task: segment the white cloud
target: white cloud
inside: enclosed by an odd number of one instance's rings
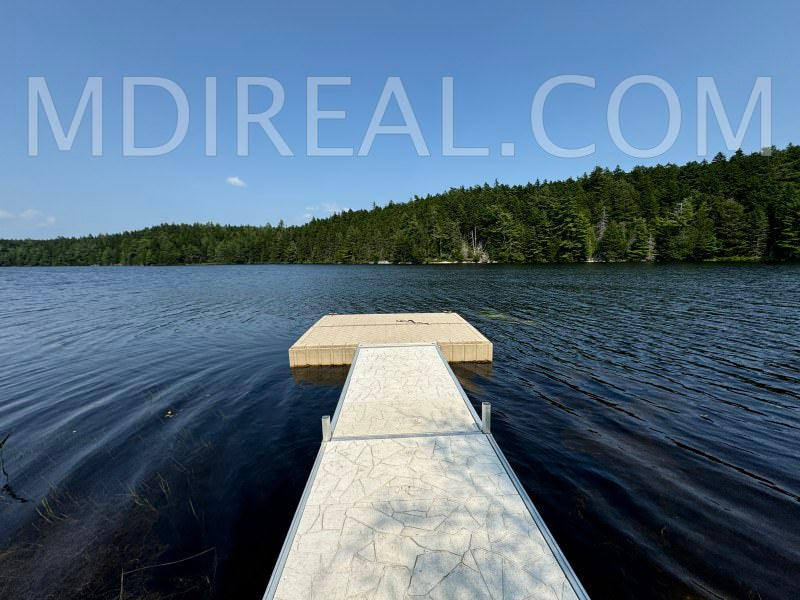
[[[312,213],[321,214],[325,216],[349,211],[349,207],[341,207],[336,203],[326,203],[324,202],[319,205],[311,206],[305,206],[304,208],[307,213]]]
[[[226,178],[226,182],[230,185],[237,187],[246,187],[246,183],[238,176],[230,176]]]
[[[28,208],[20,213],[16,214],[0,209],[0,219],[5,219],[13,221],[22,222],[27,226],[41,227],[42,226],[53,226],[56,222],[56,218],[46,214],[41,210],[32,208]]]
[[[328,203],[324,202],[316,205],[308,205],[304,206],[304,211],[301,216],[302,223],[308,222],[313,218],[322,219],[327,218],[335,214],[346,212],[351,208],[339,206],[337,203]]]

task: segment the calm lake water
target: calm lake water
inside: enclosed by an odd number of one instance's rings
[[[124,597],[259,599],[264,590],[319,445],[319,416],[333,412],[346,373],[344,369],[289,370],[287,348],[323,313],[457,310],[495,343],[494,365],[455,368],[473,404],[492,401],[494,435],[586,588],[595,598],[800,598],[800,265],[578,265],[522,267],[480,266],[289,266],[0,269],[0,439],[3,443],[0,504],[0,598],[119,598],[121,571]]]

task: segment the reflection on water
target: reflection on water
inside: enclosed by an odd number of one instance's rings
[[[4,453],[3,449],[10,436],[8,432],[0,442],[0,471],[5,478],[5,482],[0,490],[4,495],[13,500],[23,503],[29,502],[26,498],[20,496],[15,492],[11,482],[10,476],[6,468],[4,458]]]
[[[457,310],[495,342],[494,365],[457,365],[453,368],[474,404],[492,401],[494,434],[590,594],[596,597],[741,597],[784,598],[800,596],[800,360],[800,267],[791,265],[585,265],[541,267],[455,266],[426,267],[270,266],[263,267],[0,269],[0,479],[0,598],[119,598],[121,574],[124,598],[260,598],[319,445],[319,416],[333,412],[347,369],[288,369],[287,347],[325,313]]]
[[[291,373],[295,382],[299,384],[324,385],[343,386],[346,380],[349,369],[349,366],[332,366],[326,367],[313,366],[302,368],[291,368]]]

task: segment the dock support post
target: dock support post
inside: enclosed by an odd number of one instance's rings
[[[330,441],[332,436],[331,431],[331,424],[330,417],[331,416],[327,415],[322,417],[321,421],[322,423],[322,441],[325,442]]]
[[[482,432],[487,434],[491,433],[491,403],[487,402],[482,402],[482,411],[481,422],[482,420],[481,428]]]

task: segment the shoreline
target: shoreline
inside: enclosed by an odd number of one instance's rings
[[[451,266],[455,265],[466,266],[561,266],[594,264],[603,265],[647,265],[656,266],[684,264],[690,265],[715,264],[761,264],[765,265],[800,264],[800,259],[774,259],[755,257],[729,257],[727,258],[711,258],[698,261],[660,261],[656,260],[646,261],[606,261],[594,259],[571,262],[512,262],[490,261],[434,261],[417,263],[380,261],[372,262],[290,262],[217,263],[182,263],[139,265],[114,264],[108,265],[95,264],[89,265],[50,264],[40,265],[0,265],[0,269],[27,268],[119,268],[180,267],[257,266],[387,266]]]

